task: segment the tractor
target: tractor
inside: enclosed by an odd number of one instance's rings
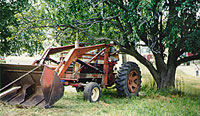
[[[101,92],[101,88],[105,88],[112,87],[116,88],[118,95],[122,97],[133,96],[137,96],[139,92],[141,84],[141,73],[140,69],[136,63],[132,62],[127,62],[121,65],[121,66],[117,72],[115,67],[119,58],[117,52],[113,50],[113,44],[102,44],[90,46],[86,46],[83,44],[74,44],[76,45],[71,45],[47,49],[39,60],[34,61],[32,65],[0,64],[0,100],[3,102],[7,102],[10,104],[19,104],[23,106],[36,106],[40,107],[49,108],[64,95],[64,86],[69,86],[76,87],[76,91],[83,91],[84,95],[84,100],[88,100],[91,102],[98,102],[100,98]],[[56,60],[52,58],[53,54],[61,54],[61,57]]]

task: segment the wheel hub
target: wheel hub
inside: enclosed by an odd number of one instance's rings
[[[136,70],[132,70],[132,72],[131,70],[128,76],[128,88],[131,93],[135,93],[138,87],[139,82],[138,79],[138,74]]]
[[[91,98],[93,101],[97,101],[99,96],[99,89],[96,87],[94,87],[92,91]]]

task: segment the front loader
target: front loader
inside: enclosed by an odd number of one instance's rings
[[[139,68],[137,64],[132,62],[127,62],[122,65],[116,75],[115,70],[115,66],[118,60],[118,56],[117,52],[113,52],[113,44],[102,44],[91,46],[83,47],[83,44],[80,44],[81,47],[75,48],[75,45],[63,46],[65,47],[50,48],[45,51],[40,59],[35,61],[32,65],[22,65],[4,64],[0,64],[0,100],[12,104],[19,104],[25,106],[37,106],[42,107],[49,108],[64,95],[64,86],[69,86],[76,87],[76,91],[84,91],[84,99],[91,102],[95,102],[99,101],[101,92],[101,88],[105,88],[113,86],[116,87],[119,96],[134,96],[138,95],[141,83],[141,73]],[[52,54],[62,53],[62,57],[57,60],[51,58]]]

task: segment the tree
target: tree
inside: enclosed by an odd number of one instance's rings
[[[81,31],[91,36],[95,36],[96,39],[104,37],[111,38],[108,40],[114,40],[117,44],[121,51],[133,56],[148,68],[155,80],[158,88],[166,88],[174,86],[176,68],[182,63],[192,60],[200,59],[200,20],[200,16],[199,12],[200,4],[198,0],[157,0],[153,1],[149,0],[131,0],[133,1],[125,0],[121,0],[117,1],[113,0],[87,0],[89,1],[76,0],[68,1],[63,5],[61,1],[57,0],[59,2],[55,3],[50,2],[49,4],[54,4],[58,5],[57,13],[63,13],[63,17],[57,17],[58,19],[62,19],[62,21],[60,20],[59,24],[65,24],[62,26],[73,28]],[[150,62],[143,57],[137,50],[138,45],[137,42],[142,40],[150,49],[153,53],[155,60],[155,66]],[[185,58],[180,58],[181,55],[187,52],[193,53],[193,56],[183,57]]]
[[[123,0],[89,0],[85,1],[81,0],[67,0],[69,1],[55,0],[51,1],[39,1],[45,5],[44,11],[41,16],[50,19],[53,23],[40,24],[38,23],[30,26],[30,29],[35,28],[42,28],[46,27],[51,28],[56,28],[58,33],[63,37],[70,39],[74,34],[78,29],[81,33],[84,41],[104,40],[113,41],[119,46],[120,51],[131,55],[147,67],[155,80],[159,89],[163,88],[164,89],[174,86],[176,69],[180,64],[188,61],[200,59],[200,12],[200,4],[198,0]],[[154,55],[155,65],[154,65],[142,56],[137,50],[140,41],[143,41],[150,49]],[[185,52],[193,53],[193,56],[189,56],[183,58],[179,57]],[[72,36],[68,37],[71,32]]]
[[[0,3],[0,20],[0,55],[19,55],[25,52],[25,51],[30,53],[30,55],[33,55],[34,52],[36,52],[42,48],[42,44],[41,40],[39,41],[35,40],[36,36],[35,38],[33,35],[38,35],[42,32],[37,31],[33,32],[29,30],[25,30],[24,32],[22,28],[21,30],[21,25],[26,25],[19,22],[21,22],[19,17],[21,17],[22,19],[23,14],[32,6],[30,5],[35,3],[34,2],[27,0],[1,0]],[[28,22],[28,19],[25,20]],[[30,32],[32,35],[29,34]]]

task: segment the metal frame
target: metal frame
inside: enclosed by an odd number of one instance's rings
[[[114,45],[112,44],[98,44],[100,45],[96,45],[84,47],[75,48],[75,45],[63,46],[65,47],[50,48],[45,51],[41,59],[34,62],[33,64],[45,64],[45,61],[49,60],[59,65],[56,67],[54,67],[48,66],[56,71],[54,72],[57,72],[58,76],[63,82],[64,85],[69,85],[76,86],[79,80],[79,79],[88,78],[88,77],[93,79],[101,79],[101,86],[105,88],[108,84],[109,70],[109,47],[111,47]],[[54,60],[50,58],[50,55],[65,51],[67,50],[70,50],[66,57],[64,57],[63,61],[59,62]],[[82,71],[85,66],[89,67],[99,72],[99,73],[92,74],[78,73]],[[93,61],[98,59],[99,60],[103,60],[104,62],[103,66],[103,70],[98,69],[98,67],[90,64]],[[73,71],[71,71],[69,69],[70,65],[77,63],[81,64],[81,65],[76,71],[73,65]],[[102,49],[102,50],[95,54],[87,53],[88,52],[97,49]],[[89,60],[85,62],[80,59],[86,59],[82,56],[91,56],[91,58],[86,58]],[[104,53],[103,57],[101,54],[103,54]],[[80,45],[83,46],[83,44]],[[112,73],[114,72],[109,72]]]

